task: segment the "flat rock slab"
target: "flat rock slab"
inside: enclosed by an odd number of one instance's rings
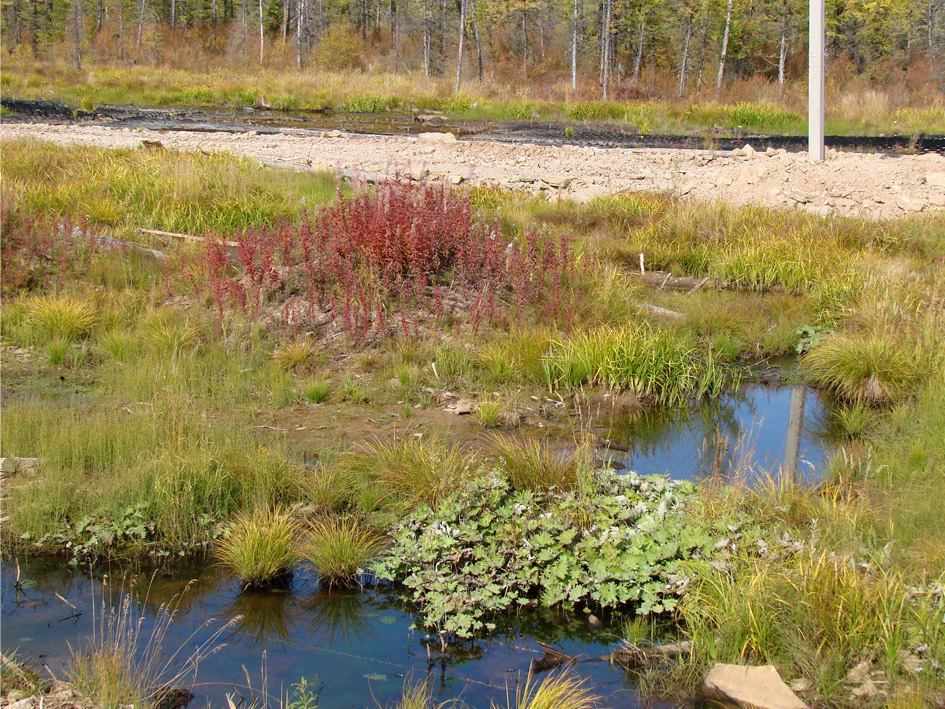
[[[724,664],[716,664],[705,678],[702,689],[703,694],[711,698],[729,702],[737,706],[755,709],[806,709],[806,706],[782,680],[773,665],[756,667]]]

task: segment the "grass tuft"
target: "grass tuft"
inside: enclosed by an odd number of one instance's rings
[[[552,674],[539,682],[530,671],[525,683],[516,692],[514,702],[507,699],[507,708],[512,709],[591,709],[600,705],[602,699],[594,693],[587,678],[579,678],[570,669],[556,674]],[[496,709],[494,702],[491,706]]]
[[[435,509],[438,503],[471,476],[472,461],[469,456],[456,447],[448,447],[436,441],[425,442],[421,439],[410,438],[401,440],[376,441],[366,446],[364,453],[353,456],[349,461],[353,472],[361,471],[371,483],[382,491],[408,506],[426,504]]]
[[[352,516],[321,518],[310,525],[307,536],[302,545],[301,555],[315,566],[328,586],[348,587],[357,584],[359,574],[363,572],[368,562],[383,549],[384,541],[382,537],[365,527],[362,522]]]
[[[36,337],[42,342],[48,343],[57,339],[69,342],[73,342],[88,336],[96,321],[96,312],[91,304],[83,300],[50,296],[38,296],[30,299],[27,317],[29,325]]]
[[[227,536],[218,542],[216,551],[220,564],[239,577],[245,589],[259,590],[269,587],[284,579],[289,573],[296,559],[295,542],[300,530],[300,525],[286,510],[280,509],[263,508],[240,514],[229,525]]]
[[[273,354],[273,363],[281,369],[287,372],[303,370],[309,367],[317,360],[317,349],[313,341],[302,338],[297,338],[280,344]]]
[[[491,442],[494,452],[501,459],[503,469],[512,487],[518,490],[546,491],[552,489],[561,491],[573,489],[578,483],[580,466],[578,456],[571,452],[554,450],[546,441],[520,438],[509,438],[499,435],[492,435]]]
[[[911,392],[917,382],[922,366],[922,353],[907,340],[888,333],[838,333],[820,341],[802,358],[802,366],[813,383],[833,390],[848,401],[869,404],[888,404]]]
[[[326,379],[317,379],[310,384],[304,391],[305,396],[308,402],[314,404],[320,404],[325,402],[330,398],[332,391],[332,386],[330,381]]]

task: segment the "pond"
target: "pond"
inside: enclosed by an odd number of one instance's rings
[[[655,409],[635,411],[609,422],[608,438],[628,448],[625,453],[616,453],[612,461],[618,469],[633,470],[641,474],[664,474],[676,479],[696,480],[738,474],[780,473],[782,469],[795,472],[806,482],[815,482],[822,476],[823,468],[831,453],[825,402],[820,393],[806,386],[749,384],[737,391],[687,409]]]
[[[100,627],[103,594],[113,603],[123,596],[131,600],[130,615],[142,619],[143,637],[149,636],[159,619],[161,606],[177,607],[162,647],[169,654],[182,647],[182,657],[220,628],[219,651],[200,661],[191,706],[226,706],[226,694],[260,699],[263,686],[273,698],[285,693],[303,677],[320,688],[321,707],[389,707],[398,701],[405,681],[430,680],[436,701],[459,697],[471,707],[489,707],[491,700],[503,707],[527,674],[531,661],[541,656],[540,640],[568,653],[597,660],[577,663],[577,672],[587,677],[611,707],[678,706],[640,701],[629,676],[621,668],[599,659],[617,646],[619,623],[605,618],[603,629],[591,630],[584,615],[559,611],[529,612],[505,619],[491,637],[441,654],[438,642],[427,648],[423,633],[410,629],[415,619],[391,590],[367,589],[360,592],[327,592],[319,589],[315,572],[302,569],[283,592],[241,593],[237,584],[212,567],[182,569],[172,575],[142,573],[134,579],[118,568],[89,576],[58,561],[4,562],[2,565],[2,647],[5,654],[16,650],[18,659],[36,667],[47,666],[56,677],[63,678],[72,651],[85,648],[94,626]],[[15,588],[18,573],[22,590]]]

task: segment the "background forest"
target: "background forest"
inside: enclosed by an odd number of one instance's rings
[[[11,90],[9,71],[48,59],[58,66],[151,65],[194,71],[237,69],[240,74],[288,69],[366,72],[373,75],[409,74],[442,92],[465,90],[485,95],[559,101],[593,98],[771,102],[802,112],[806,82],[807,12],[804,0],[3,0],[4,89]],[[844,91],[847,111],[863,115],[882,113],[907,105],[941,108],[941,91],[945,85],[945,0],[827,0],[828,91]]]

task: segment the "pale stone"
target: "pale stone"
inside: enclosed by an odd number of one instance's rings
[[[31,457],[22,457],[16,459],[16,470],[19,472],[33,472],[39,468],[40,460],[39,458]]]
[[[869,675],[870,671],[872,668],[872,662],[869,660],[864,660],[850,670],[847,675],[845,681],[849,683],[858,684],[862,683]]]
[[[809,681],[805,678],[800,678],[793,680],[789,683],[789,687],[792,691],[800,693],[804,693],[810,691],[811,685]]]
[[[914,212],[921,211],[925,204],[924,200],[908,197],[904,195],[899,195],[896,199],[896,205],[906,212]]]
[[[453,133],[447,132],[426,132],[418,134],[417,138],[417,142],[422,143],[453,143],[457,142],[457,138]]]
[[[801,701],[781,679],[776,669],[772,666],[751,667],[738,665],[716,664],[705,678],[702,689],[703,693],[712,698],[730,702],[739,707],[751,707],[757,709],[806,709],[806,705]]]
[[[755,157],[756,153],[755,149],[749,144],[745,144],[742,149],[742,153],[747,157],[751,158]]]
[[[945,192],[941,193],[932,193],[929,198],[929,205],[936,206],[940,207],[945,206]]]
[[[11,474],[17,472],[17,463],[15,458],[8,457],[0,458],[0,473]]]
[[[36,705],[36,698],[31,696],[8,704],[6,709],[33,709]]]
[[[945,188],[945,172],[930,172],[925,175],[925,183],[933,187]]]
[[[579,202],[588,202],[596,198],[611,195],[610,189],[602,185],[586,185],[588,186],[579,187],[573,190],[570,197]]]

